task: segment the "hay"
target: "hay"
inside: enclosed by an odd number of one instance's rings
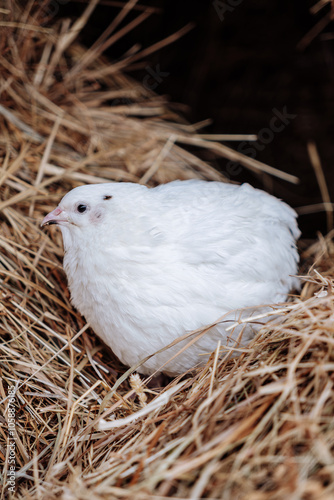
[[[171,381],[165,388],[152,389],[125,369],[87,328],[84,320],[71,306],[62,265],[61,233],[53,228],[46,233],[39,229],[40,221],[66,191],[84,182],[131,181],[155,184],[178,178],[222,179],[221,175],[181,144],[212,151],[229,159],[237,159],[250,168],[284,175],[238,153],[200,133],[169,111],[164,100],[122,73],[126,66],[151,52],[147,49],[131,53],[114,65],[103,59],[99,47],[118,34],[118,23],[127,16],[124,8],[101,44],[87,51],[74,40],[97,2],[90,2],[81,18],[74,23],[63,21],[54,26],[43,22],[46,2],[24,8],[10,1],[3,12],[0,65],[1,115],[0,153],[3,161],[0,173],[1,199],[0,266],[1,306],[0,383],[1,417],[0,455],[4,465],[1,499],[11,495],[11,461],[14,452],[15,481],[14,499],[160,499],[168,497],[194,499],[205,498],[273,500],[293,497],[304,500],[332,499],[334,494],[333,371],[333,295],[334,247],[331,237],[322,238],[304,251],[305,283],[300,297],[280,308],[281,322],[266,326],[237,360],[228,356],[219,362],[219,345],[204,368]]]

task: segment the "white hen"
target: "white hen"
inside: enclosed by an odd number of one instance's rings
[[[299,235],[295,212],[287,205],[269,194],[245,184],[241,186],[216,182],[192,181],[176,181],[150,189],[142,185],[127,183],[112,183],[82,186],[74,189],[65,196],[55,210],[46,216],[42,225],[57,223],[62,231],[65,252],[64,265],[74,306],[83,314],[94,330],[125,365],[133,365],[186,333],[211,323],[232,310],[284,301],[288,292],[299,282],[290,275],[296,274],[299,260],[295,242]],[[208,353],[216,349],[218,339],[224,345],[234,347],[241,328],[229,332],[225,330],[241,313],[235,311],[226,316],[222,322],[208,332],[197,342],[167,364],[163,371],[172,375],[180,373],[206,362]],[[152,357],[138,369],[143,373],[150,373],[158,369],[185,345],[182,343]],[[248,325],[243,332],[242,346],[254,335],[254,328]]]

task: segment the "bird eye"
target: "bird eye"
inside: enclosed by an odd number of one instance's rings
[[[79,204],[77,207],[77,211],[80,213],[84,213],[87,209],[87,206],[83,204]]]

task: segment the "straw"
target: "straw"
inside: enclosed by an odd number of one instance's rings
[[[309,244],[303,243],[302,263],[303,285],[301,292],[272,310],[275,319],[264,325],[247,349],[226,350],[218,343],[214,353],[205,353],[205,365],[153,389],[144,376],[131,376],[137,367],[124,367],[102,343],[71,304],[62,263],[63,250],[60,232],[53,226],[45,233],[39,228],[42,219],[70,189],[81,184],[119,181],[146,182],[150,186],[176,179],[224,180],[223,176],[201,158],[201,150],[237,161],[257,172],[265,171],[294,182],[291,176],[254,161],[218,142],[234,140],[230,134],[209,136],[198,129],[206,124],[190,125],[169,109],[166,101],[121,72],[128,66],[168,43],[176,41],[180,32],[150,47],[127,54],[118,64],[106,60],[100,50],[118,31],[120,20],[125,22],[130,8],[142,14],[154,12],[130,1],[121,7],[118,19],[90,52],[78,42],[78,35],[98,2],[88,2],[78,20],[46,22],[47,2],[12,3],[6,2],[2,12],[0,71],[0,152],[1,156],[0,307],[1,340],[0,347],[0,456],[4,465],[0,497],[37,500],[190,499],[208,498],[230,500],[333,499],[334,492],[333,444],[334,440],[333,414],[334,410],[333,383],[334,246],[332,233]],[[190,345],[207,332],[211,324],[194,332],[181,333]],[[15,452],[15,491],[11,495],[10,462],[13,445]],[[323,205],[329,214],[329,200],[323,188]]]

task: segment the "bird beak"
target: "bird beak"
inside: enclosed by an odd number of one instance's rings
[[[45,226],[54,224],[63,225],[69,223],[69,220],[67,215],[65,211],[63,211],[58,205],[58,207],[47,215],[46,216],[43,220],[41,224],[41,229]]]

